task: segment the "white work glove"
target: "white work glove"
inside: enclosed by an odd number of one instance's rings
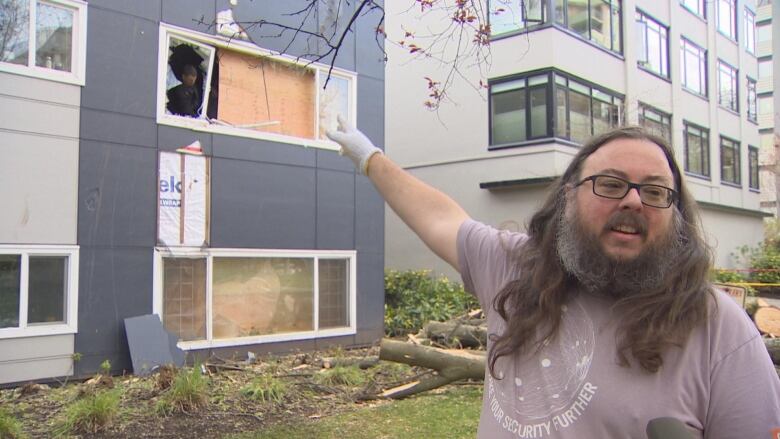
[[[354,163],[357,169],[364,175],[368,175],[368,163],[370,158],[377,153],[382,154],[383,152],[372,143],[367,137],[339,115],[338,118],[338,130],[334,131],[327,131],[326,135],[341,146],[340,154],[349,157]]]

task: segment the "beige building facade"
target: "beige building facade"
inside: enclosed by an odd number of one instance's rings
[[[521,230],[545,198],[550,182],[561,175],[585,138],[618,125],[642,124],[671,139],[678,161],[685,170],[688,186],[700,204],[708,241],[716,251],[716,267],[734,267],[740,263],[733,255],[741,245],[756,245],[763,237],[760,182],[758,176],[759,123],[757,103],[758,62],[756,42],[757,3],[750,1],[549,0],[531,1],[490,0],[482,4],[490,17],[492,33],[489,62],[462,63],[456,75],[466,80],[454,81],[442,106],[435,112],[422,105],[428,90],[425,77],[445,76],[452,65],[410,54],[407,47],[388,44],[386,95],[386,152],[401,166],[452,196],[476,219],[500,227]],[[425,268],[454,277],[455,272],[426,249],[389,208],[386,214],[386,267],[393,269]],[[436,33],[437,26],[446,26],[448,18],[443,12],[402,9],[398,2],[387,2],[387,38],[398,42],[408,31]]]

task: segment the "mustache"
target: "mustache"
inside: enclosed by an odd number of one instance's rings
[[[641,236],[646,237],[648,226],[645,218],[633,212],[627,211],[618,211],[611,216],[606,223],[603,230],[605,232],[609,231],[619,225],[625,225],[636,229]]]

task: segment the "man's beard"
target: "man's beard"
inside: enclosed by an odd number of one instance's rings
[[[674,211],[671,226],[665,236],[648,245],[633,259],[623,260],[611,257],[604,252],[598,237],[585,229],[576,215],[560,214],[557,226],[556,249],[564,270],[579,281],[584,288],[593,294],[618,299],[658,290],[664,283],[684,245],[681,214]],[[632,212],[620,211],[613,215],[607,223],[606,229],[619,222],[634,225],[644,234],[647,230],[646,223],[642,217]]]

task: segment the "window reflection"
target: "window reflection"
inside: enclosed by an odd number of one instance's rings
[[[74,11],[43,3],[37,3],[36,35],[36,66],[57,70],[70,72],[72,60],[73,21]]]

